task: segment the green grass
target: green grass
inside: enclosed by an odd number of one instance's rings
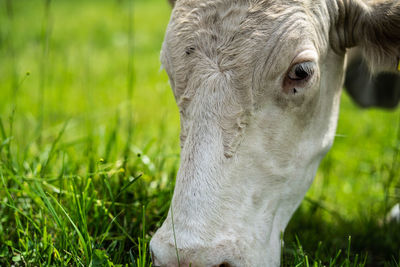
[[[160,71],[159,52],[170,10],[164,0],[87,0],[83,1],[49,0],[0,0],[0,266],[151,266],[147,245],[152,234],[161,224],[167,212],[179,161],[179,116],[165,73]],[[344,94],[335,144],[321,165],[314,183],[305,200],[291,221],[284,237],[283,266],[400,266],[400,224],[384,223],[385,213],[400,199],[399,132],[400,111],[362,110],[358,108]]]

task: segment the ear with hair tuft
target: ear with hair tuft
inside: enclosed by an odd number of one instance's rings
[[[173,7],[174,7],[176,0],[168,0],[172,8]]]
[[[351,47],[356,46],[360,47],[369,66],[374,72],[379,71],[388,71],[397,72],[400,56],[400,1],[396,0],[387,0],[371,1],[367,4],[360,0],[338,0],[339,12],[339,19],[344,18],[338,27],[343,26],[343,36],[341,40],[345,47]]]

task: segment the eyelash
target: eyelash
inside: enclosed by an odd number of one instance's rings
[[[305,80],[309,78],[313,75],[314,71],[314,63],[312,62],[302,62],[304,63],[299,63],[293,66],[292,67],[287,75],[290,80],[297,81],[301,81]]]
[[[290,93],[294,95],[295,95],[305,87],[307,83],[312,77],[315,71],[316,66],[314,62],[310,61],[305,61],[307,62],[303,62],[292,65],[287,74],[286,75],[285,80],[283,86],[284,86],[284,90],[286,93]]]

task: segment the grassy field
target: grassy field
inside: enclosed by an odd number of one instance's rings
[[[165,72],[160,71],[159,52],[170,10],[165,0],[17,0],[0,0],[0,266],[151,266],[147,248],[151,236],[166,216],[179,161],[179,116]],[[285,233],[284,266],[400,266],[400,225],[384,221],[385,215],[395,203],[400,201],[400,111],[362,110],[355,106],[347,96],[343,95],[337,136],[334,146],[321,165],[314,183]]]

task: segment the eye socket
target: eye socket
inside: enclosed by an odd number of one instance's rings
[[[303,81],[308,79],[314,74],[315,64],[314,62],[303,62],[293,65],[292,67],[288,73],[287,75],[290,80],[295,81]]]
[[[292,65],[286,75],[283,82],[283,92],[292,95],[296,95],[306,91],[303,89],[307,89],[313,79],[313,75],[317,72],[318,69],[315,61],[304,61],[299,63]]]

